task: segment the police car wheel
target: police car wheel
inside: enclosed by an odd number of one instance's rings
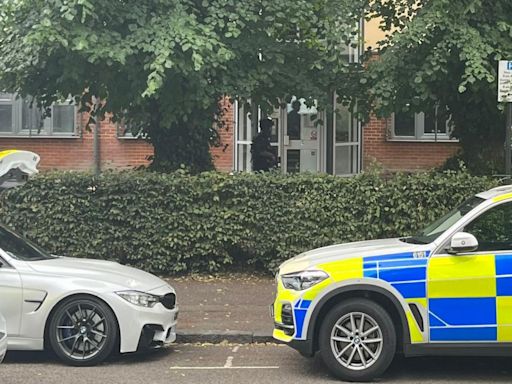
[[[391,318],[387,312],[378,304],[369,300],[360,298],[346,300],[332,308],[321,324],[319,339],[320,353],[324,362],[332,373],[340,379],[352,381],[366,381],[371,380],[379,376],[388,368],[394,357],[396,349],[396,332]]]

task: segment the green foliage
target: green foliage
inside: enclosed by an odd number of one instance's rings
[[[352,100],[355,95],[345,82],[350,73],[359,73],[359,65],[349,63],[348,55],[339,53],[347,44],[357,42],[358,21],[362,12],[362,2],[319,0],[260,0],[254,1],[210,0],[3,0],[0,12],[0,89],[35,96],[39,104],[46,107],[63,96],[73,95],[84,111],[92,112],[93,116],[101,117],[108,112],[131,123],[135,131],[143,130],[155,148],[155,169],[176,169],[185,164],[195,170],[206,170],[212,167],[208,146],[215,120],[222,115],[218,102],[227,95],[244,101],[250,98],[268,110],[291,95],[317,101],[322,105],[332,103],[328,94],[339,84],[339,95]],[[98,109],[94,108],[93,95],[107,101]]]
[[[379,115],[387,115],[395,111],[430,111],[436,106],[448,109],[454,129],[454,136],[460,140],[463,150],[461,157],[471,170],[486,174],[503,171],[503,147],[505,127],[503,108],[497,101],[497,72],[498,60],[512,58],[512,3],[507,0],[467,0],[459,1],[437,0],[378,0],[373,2],[367,15],[383,15],[382,29],[392,32],[379,47],[380,57],[369,65],[365,84],[367,95],[360,104],[361,110],[368,114],[370,110],[376,110]]]
[[[6,192],[2,197],[1,214],[4,222],[56,254],[116,260],[157,273],[184,273],[192,271],[215,271],[233,265],[242,266],[251,265],[272,271],[283,261],[304,251],[330,244],[412,234],[473,194],[496,185],[495,181],[452,172],[399,175],[386,179],[376,174],[365,174],[352,178],[341,178],[323,175],[304,174],[288,176],[275,173],[263,174],[234,174],[204,173],[195,175],[179,172],[164,174],[144,172],[107,173],[96,179],[86,173],[46,173],[31,180],[23,187]]]

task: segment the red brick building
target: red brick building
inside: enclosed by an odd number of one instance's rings
[[[387,171],[411,171],[439,166],[458,150],[458,142],[449,139],[447,128],[440,129],[431,123],[429,129],[426,116],[399,117],[395,116],[385,119],[373,119],[364,127],[352,120],[347,112],[333,117],[331,126],[316,126],[309,116],[317,112],[302,105],[297,112],[290,105],[285,109],[275,111],[273,117],[272,147],[279,158],[282,169],[288,172],[302,171],[325,172],[341,175],[356,174],[374,162],[378,163]],[[73,110],[60,110],[55,106],[53,118],[44,124],[45,130],[27,129],[22,122],[26,114],[19,113],[19,100],[12,103],[0,103],[0,149],[19,149],[33,151],[41,156],[40,169],[72,169],[89,170],[94,168],[93,129],[86,129],[86,116],[78,114]],[[228,103],[225,124],[219,131],[221,142],[219,146],[210,149],[216,168],[221,171],[251,171],[251,140],[257,135],[258,125],[251,122],[251,113]],[[102,169],[115,168],[132,168],[149,164],[148,158],[153,152],[152,146],[142,139],[134,138],[115,123],[108,120],[101,123],[99,139],[99,159]],[[324,116],[319,116],[325,121],[330,121]],[[72,119],[72,112],[77,115]]]
[[[273,151],[280,160],[280,166],[283,172],[325,172],[337,175],[351,175],[359,173],[375,161],[388,171],[411,171],[436,167],[441,165],[458,150],[458,143],[450,138],[449,126],[444,115],[437,110],[413,115],[398,114],[387,119],[373,119],[364,127],[352,118],[347,110],[338,105],[339,113],[328,116],[296,100],[283,108],[275,110],[271,117],[274,122],[271,138]],[[99,163],[102,169],[113,168],[130,168],[147,165],[153,151],[152,146],[143,140],[133,137],[116,124],[108,120],[101,123],[99,139],[99,155],[95,158],[93,131],[86,129],[86,117],[77,113],[74,106],[68,104],[54,105],[51,117],[41,121],[41,117],[24,102],[9,94],[0,94],[0,149],[22,149],[38,153],[41,158],[40,169],[92,169]],[[251,141],[258,133],[261,114],[256,108],[250,112],[237,105],[232,105],[226,100],[225,124],[219,131],[221,142],[219,147],[210,148],[216,168],[221,171],[251,171]],[[366,46],[374,45],[381,37],[376,23],[369,22],[365,27]],[[345,55],[348,61],[358,60],[362,47],[356,49],[348,48],[339,54]],[[314,114],[318,116],[316,121],[310,120]],[[322,126],[315,123],[323,120]],[[258,119],[251,118],[257,115]]]

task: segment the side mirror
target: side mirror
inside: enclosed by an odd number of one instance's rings
[[[463,232],[459,232],[454,235],[451,240],[450,253],[454,254],[472,252],[476,251],[478,249],[479,245],[478,241],[475,236],[469,233]]]

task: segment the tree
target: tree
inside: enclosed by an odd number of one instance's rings
[[[497,172],[502,171],[505,123],[502,105],[497,102],[497,70],[498,60],[512,58],[512,2],[505,0],[463,0],[459,1],[439,0],[376,0],[367,9],[367,17],[382,16],[381,28],[390,34],[379,46],[379,58],[369,63],[366,77],[362,82],[365,86],[366,95],[360,104],[362,114],[368,115],[371,109],[382,115],[387,115],[398,110],[425,111],[435,107],[446,108],[454,128],[453,135],[460,140],[463,149],[462,157],[470,168],[478,173]]]
[[[360,75],[358,64],[350,64],[340,52],[344,45],[356,42],[358,20],[362,11],[363,3],[344,0],[334,2],[327,0],[265,0],[249,1],[221,0],[5,0],[0,11],[0,89],[34,97],[40,107],[46,108],[61,97],[72,95],[83,111],[91,112],[91,118],[102,118],[109,112],[116,119],[125,119],[134,130],[142,129],[156,150],[152,166],[161,170],[175,169],[184,164],[197,171],[211,168],[209,145],[215,137],[215,123],[221,120],[220,100],[227,96],[245,101],[250,99],[269,109],[294,95],[317,101],[327,109],[333,101],[327,96],[341,84],[338,94],[347,102],[354,102],[352,90],[345,86],[347,77]],[[101,99],[103,103],[94,103],[95,98]]]

